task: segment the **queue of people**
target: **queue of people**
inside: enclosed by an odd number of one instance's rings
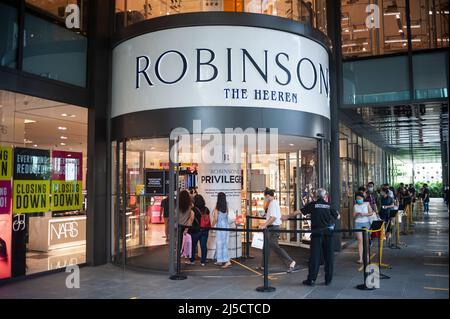
[[[264,193],[265,222],[258,228],[263,229],[270,229],[268,242],[269,252],[273,252],[285,263],[288,274],[299,268],[296,262],[279,244],[281,222],[294,218],[299,215],[310,216],[311,220],[311,236],[309,268],[308,278],[302,284],[313,286],[317,278],[322,257],[325,265],[325,284],[329,286],[333,277],[333,258],[334,254],[333,241],[333,231],[340,214],[328,201],[328,196],[325,189],[317,189],[314,200],[307,204],[301,209],[289,215],[281,215],[279,204],[275,197],[275,191],[267,188]],[[205,267],[207,254],[207,244],[210,227],[226,229],[235,222],[235,216],[229,213],[228,205],[225,192],[218,193],[216,204],[212,212],[206,207],[204,198],[196,192],[192,194],[185,190],[180,192],[178,203],[179,213],[178,224],[190,227],[180,228],[180,236],[186,239],[183,243],[183,256],[188,257],[186,264],[195,264],[198,243],[200,243],[201,254],[200,265]],[[413,202],[416,197],[416,190],[412,184],[408,185],[401,183],[398,190],[386,183],[377,191],[373,182],[369,182],[366,186],[361,186],[355,194],[352,214],[354,221],[354,229],[370,229],[373,220],[383,220],[386,226],[390,225],[389,221],[392,217],[392,210],[402,209]],[[229,231],[219,230],[216,232],[215,249],[215,264],[225,269],[232,266],[228,251]],[[424,212],[429,212],[429,191],[425,183],[419,194],[424,204]],[[356,232],[356,237],[358,244],[358,264],[363,264],[363,240],[361,232]],[[163,201],[162,208],[166,222],[166,210],[168,210],[168,201]],[[389,228],[387,228],[384,239],[389,239]],[[263,264],[256,269],[264,270]],[[166,226],[166,237],[168,235]]]

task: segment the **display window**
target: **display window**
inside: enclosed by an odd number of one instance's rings
[[[264,153],[246,146],[240,149],[232,148],[231,157],[238,161],[226,161],[219,163],[211,163],[206,160],[204,153],[208,153],[216,146],[199,141],[197,137],[192,135],[187,137],[193,142],[189,149],[183,148],[177,153],[177,168],[174,182],[169,179],[169,138],[133,139],[112,143],[113,155],[112,161],[113,175],[112,193],[113,215],[113,260],[120,264],[124,263],[130,267],[167,271],[169,256],[169,232],[168,225],[170,213],[176,218],[176,212],[165,212],[168,206],[164,201],[169,195],[169,184],[172,182],[177,193],[186,189],[194,197],[196,193],[202,195],[210,212],[214,210],[218,192],[225,192],[227,196],[228,208],[234,222],[231,227],[236,228],[247,226],[257,228],[263,220],[251,219],[251,225],[245,225],[247,215],[258,217],[265,216],[264,188],[274,189],[283,215],[287,215],[311,201],[319,184],[318,161],[318,143],[316,139],[291,136],[279,136],[277,152],[273,153],[268,150]],[[244,233],[230,233],[229,252],[231,258],[241,257]],[[309,236],[305,234],[283,234],[280,242],[287,245],[309,247]],[[284,221],[283,227],[287,229],[310,229],[309,221]],[[208,237],[207,259],[214,259],[214,231]],[[174,208],[178,204],[175,199]]]
[[[82,264],[86,262],[86,213],[87,207],[86,174],[87,152],[87,109],[58,102],[6,91],[0,91],[0,122],[1,126],[0,145],[1,164],[0,169],[0,279],[22,276],[61,268],[75,264]]]

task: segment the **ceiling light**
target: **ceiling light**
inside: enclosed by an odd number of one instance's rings
[[[34,144],[34,147],[38,147],[38,145],[36,144]]]
[[[66,113],[62,113],[61,116],[66,117],[68,116]]]
[[[289,146],[294,146],[294,144],[290,143],[289,142]]]
[[[24,124],[35,123],[36,121],[35,120],[25,119],[24,120]]]
[[[68,128],[61,126],[59,126],[58,129],[61,130],[65,130]]]
[[[61,146],[65,146],[67,144],[62,142],[60,144]]]
[[[151,150],[154,150],[155,148],[156,147],[151,147]]]
[[[70,157],[73,155],[69,154],[66,156]]]
[[[75,116],[77,115],[73,115],[73,114],[68,117],[73,118],[77,117]]]
[[[67,140],[67,137],[65,136],[61,136],[60,139]]]

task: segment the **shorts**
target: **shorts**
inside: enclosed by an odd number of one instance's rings
[[[363,228],[370,229],[371,225],[369,222],[355,222],[355,227],[353,228],[357,229],[361,229]]]

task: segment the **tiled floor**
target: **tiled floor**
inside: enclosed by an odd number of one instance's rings
[[[316,287],[307,287],[300,284],[307,274],[306,267],[302,266],[302,270],[296,273],[276,275],[272,277],[270,284],[278,289],[273,293],[261,293],[254,290],[262,284],[262,277],[247,269],[249,277],[234,277],[230,276],[220,277],[221,271],[217,272],[218,276],[205,276],[200,273],[190,274],[187,280],[179,281],[171,281],[166,274],[145,273],[122,269],[112,265],[97,267],[85,267],[81,269],[80,288],[66,289],[67,273],[59,273],[0,286],[0,299],[9,298],[182,298],[201,298],[216,299],[235,298],[239,299],[248,298],[345,298],[358,299],[381,298],[405,298],[448,299],[449,268],[448,257],[448,210],[440,199],[431,201],[429,217],[418,221],[414,227],[414,234],[401,237],[401,241],[407,245],[399,249],[384,248],[383,261],[392,265],[392,269],[383,269],[381,272],[391,277],[381,281],[381,288],[369,291],[357,290],[355,286],[362,283],[363,275],[355,261],[356,257],[356,248],[354,243],[336,256],[334,281],[331,286],[324,286],[322,268]],[[240,267],[236,263],[234,267]]]

